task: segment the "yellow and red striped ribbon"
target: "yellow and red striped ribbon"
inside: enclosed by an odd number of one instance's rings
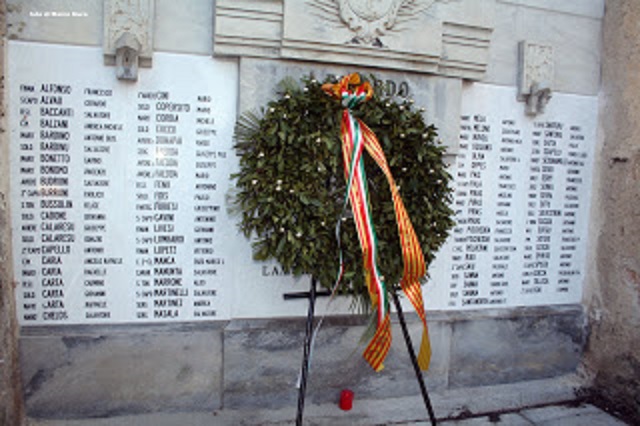
[[[371,216],[364,164],[362,154],[364,148],[378,165],[386,176],[389,184],[393,200],[401,247],[404,267],[401,287],[418,314],[423,324],[423,334],[418,357],[419,366],[423,370],[427,370],[430,362],[431,351],[420,283],[420,279],[426,274],[426,266],[420,245],[377,137],[362,121],[352,116],[350,110],[360,103],[369,100],[373,95],[373,91],[368,82],[361,83],[359,74],[352,74],[343,78],[339,83],[322,85],[324,91],[341,100],[345,106],[342,117],[341,134],[345,176],[347,183],[347,195],[350,202],[362,250],[365,279],[374,309],[377,313],[377,328],[374,336],[363,353],[365,359],[376,372],[384,368],[383,362],[387,355],[391,344],[391,331],[389,305],[386,287],[377,267],[377,244],[375,230]]]

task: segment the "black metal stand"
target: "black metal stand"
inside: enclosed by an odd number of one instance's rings
[[[316,297],[319,296],[329,295],[329,292],[317,292],[317,281],[315,277],[311,277],[310,292],[287,293],[283,295],[285,300],[304,298],[309,298],[309,305],[306,326],[306,331],[303,350],[303,358],[300,376],[296,422],[296,426],[302,426],[307,380],[313,328],[313,325]]]
[[[307,380],[309,368],[309,360],[311,348],[316,297],[330,296],[330,291],[317,291],[317,280],[312,276],[309,292],[304,292],[288,293],[283,295],[285,300],[305,298],[309,299],[309,305],[306,326],[306,330],[303,351],[303,357],[300,378],[297,409],[296,426],[302,426],[303,416],[305,401]],[[436,419],[421,371],[418,364],[417,359],[408,330],[401,305],[395,289],[391,292],[408,351],[420,388],[422,395],[432,426],[436,426]]]
[[[418,364],[417,359],[404,317],[403,311],[397,294],[395,289],[391,291],[393,300],[395,305],[400,324],[402,329],[405,341],[414,369],[420,388],[422,395],[432,426],[436,426],[436,419],[430,400],[426,387],[422,373]]]

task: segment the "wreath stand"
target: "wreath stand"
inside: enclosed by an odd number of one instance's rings
[[[317,291],[317,279],[311,276],[310,292],[285,293],[283,296],[285,300],[305,298],[309,300],[305,339],[303,347],[303,357],[298,395],[296,422],[296,426],[302,426],[304,408],[311,347],[316,298],[319,296],[330,296],[330,291]],[[397,289],[393,287],[391,293],[402,330],[407,348],[428,414],[432,426],[436,426],[436,419],[424,380],[423,376],[418,364],[414,348],[408,330],[401,305],[397,293]]]

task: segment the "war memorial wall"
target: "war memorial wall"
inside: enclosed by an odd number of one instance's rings
[[[34,27],[41,16],[14,15],[28,23],[26,34],[8,43],[8,107],[10,137],[12,239],[18,321],[22,328],[23,373],[29,409],[46,417],[58,410],[72,417],[91,411],[143,412],[176,395],[168,409],[257,406],[294,401],[288,382],[295,379],[307,302],[283,300],[283,294],[308,288],[308,277],[288,277],[277,264],[252,261],[250,241],[239,233],[228,200],[234,189],[230,176],[239,166],[233,146],[233,128],[239,113],[260,107],[275,94],[275,83],[285,76],[338,76],[353,71],[375,74],[377,89],[394,98],[407,98],[424,107],[427,120],[435,124],[448,151],[456,225],[430,268],[430,279],[423,288],[435,353],[433,366],[427,377],[436,390],[555,377],[575,372],[584,338],[582,296],[589,265],[589,220],[594,158],[597,154],[597,60],[591,51],[599,25],[598,5],[558,6],[532,1],[490,1],[481,6],[468,1],[436,3],[415,23],[434,39],[420,42],[401,32],[387,35],[382,48],[323,41],[318,28],[334,25],[338,39],[351,32],[337,23],[317,22],[292,2],[218,2],[212,8],[213,53],[193,42],[181,51],[166,36],[173,7],[156,1],[156,42],[151,66],[140,66],[137,82],[121,81],[103,60],[104,52],[85,30],[85,46],[68,44]],[[412,378],[400,348],[392,353],[387,370],[375,379],[351,354],[364,324],[350,313],[348,300],[340,300],[331,307],[331,318],[318,345],[319,366],[338,358],[344,366],[315,381],[326,386],[310,396],[325,401],[346,375],[365,398],[384,398],[370,380],[391,386],[401,394],[411,393]],[[544,34],[544,28],[519,29],[522,38],[541,40],[554,48],[551,98],[537,114],[529,113],[518,88],[518,46],[511,36],[513,15],[525,23],[544,16],[556,23],[571,23],[587,27],[592,37],[571,40],[579,48],[573,61],[566,61],[562,32]],[[97,385],[86,382],[92,369],[107,362],[112,375]],[[251,36],[236,30],[248,18],[265,42],[250,45]],[[149,358],[150,362],[135,375],[127,360]],[[515,359],[497,374],[486,375],[487,366]],[[266,367],[269,380],[246,387],[247,378],[263,375]],[[60,388],[79,396],[77,402],[61,401]],[[147,384],[162,388],[159,393],[141,391]],[[136,395],[130,403],[116,388]],[[115,390],[106,398],[99,397],[104,387]],[[555,361],[547,363],[539,356],[551,353]],[[409,317],[415,333],[420,328],[416,318]],[[116,364],[110,365],[105,353],[115,354]],[[590,64],[581,71],[573,69],[574,64]],[[326,310],[326,300],[319,300],[319,312]],[[152,373],[164,368],[164,379]],[[189,13],[209,9],[202,4]],[[509,351],[504,342],[517,342]]]
[[[238,232],[226,200],[236,160],[232,145],[236,95],[233,90],[237,67],[231,62],[158,53],[153,73],[143,72],[140,84],[130,88],[114,82],[111,73],[72,75],[76,64],[89,63],[101,54],[95,49],[12,43],[10,60],[15,77],[11,83],[14,195],[14,256],[20,280],[19,305],[21,324],[149,322],[167,320],[230,319],[232,305],[248,303],[243,295],[236,303],[233,289],[250,280],[258,293],[277,277],[286,279],[276,265],[263,264],[249,276],[243,272],[253,261],[241,247],[250,244]],[[431,284],[425,292],[429,309],[444,309],[579,303],[584,276],[594,133],[595,100],[580,96],[557,95],[545,115],[530,120],[518,105],[514,90],[478,84],[463,88],[458,151],[450,166],[454,181],[455,229],[433,268]],[[386,79],[379,86],[410,96],[413,82]],[[187,72],[203,84],[176,86],[170,75]],[[29,65],[43,57],[55,72],[43,72]]]

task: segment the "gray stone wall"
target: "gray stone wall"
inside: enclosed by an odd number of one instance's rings
[[[640,339],[640,265],[640,191],[640,100],[637,95],[640,91],[640,3],[636,1],[607,0],[603,31],[603,59],[600,121],[603,135],[598,167],[600,182],[594,193],[594,262],[591,284],[588,295],[591,331],[585,362],[594,376],[595,389],[610,403],[626,411],[640,423],[640,355],[637,350]]]
[[[222,394],[222,368],[223,362],[222,323],[194,324],[131,326],[105,326],[35,327],[23,330],[20,349],[28,413],[32,417],[57,418],[80,417],[104,417],[117,414],[171,411],[209,411],[221,408]]]
[[[30,327],[23,331],[20,347],[27,408],[30,416],[45,418],[80,418],[153,412],[235,410],[294,409],[298,393],[295,385],[301,363],[305,318],[272,319],[171,325]],[[560,377],[575,372],[580,361],[585,339],[584,315],[581,306],[564,306],[457,312],[434,312],[429,315],[431,340],[434,351],[431,368],[426,375],[427,386],[436,395],[466,387],[506,384]],[[419,389],[398,323],[394,321],[392,347],[382,372],[374,373],[360,356],[364,347],[359,341],[366,327],[366,319],[358,316],[329,317],[318,334],[307,390],[307,399],[314,404],[335,404],[342,388],[352,388],[360,400],[378,400],[419,395]],[[417,344],[422,326],[414,313],[408,316],[410,333]]]
[[[5,77],[4,64],[6,24],[5,3],[0,1],[0,151],[0,425],[21,425],[24,421],[24,414],[17,351],[17,344],[18,330],[15,313],[14,292],[11,265],[9,204],[9,188],[8,139],[6,129],[4,94]]]
[[[600,51],[601,29],[604,0],[574,1],[530,0],[496,0],[495,13],[495,26],[492,37],[489,65],[484,82],[501,85],[516,85],[517,43],[522,40],[552,45],[554,49],[554,61],[555,73],[553,90],[558,92],[594,95],[598,93],[600,81]]]

